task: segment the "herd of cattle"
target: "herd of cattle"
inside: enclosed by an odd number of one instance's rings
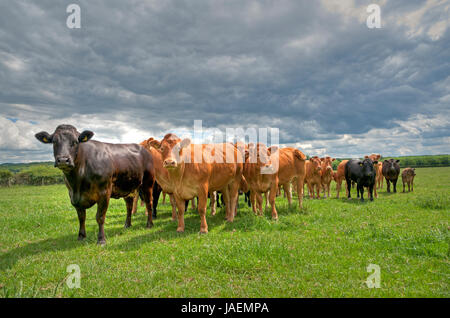
[[[400,171],[399,160],[389,159],[379,163],[380,155],[373,154],[362,159],[343,160],[338,166],[337,171],[333,171],[332,162],[336,159],[329,157],[320,158],[316,156],[309,159],[298,149],[288,148],[268,147],[262,143],[230,143],[193,145],[189,139],[182,140],[173,134],[168,134],[160,141],[151,138],[138,144],[113,144],[90,140],[94,134],[90,131],[78,132],[76,128],[70,125],[59,125],[53,134],[45,132],[36,133],[35,137],[41,142],[53,145],[55,166],[63,172],[71,201],[77,212],[80,226],[78,240],[86,238],[85,221],[87,209],[97,204],[96,220],[99,226],[98,244],[105,244],[104,222],[110,198],[124,198],[127,210],[125,227],[131,226],[131,216],[136,211],[138,196],[145,204],[147,212],[147,227],[151,227],[156,216],[156,209],[161,191],[169,195],[172,208],[172,220],[178,219],[177,232],[184,232],[184,214],[189,200],[197,199],[197,207],[201,220],[200,233],[208,233],[206,214],[208,198],[210,198],[211,214],[216,214],[217,193],[220,193],[226,210],[226,220],[232,223],[237,211],[239,194],[244,193],[255,214],[263,214],[263,193],[269,203],[273,220],[278,218],[275,201],[282,188],[290,206],[292,201],[291,188],[297,192],[299,209],[302,209],[303,190],[306,183],[310,198],[319,198],[321,189],[325,197],[330,195],[330,185],[332,180],[336,181],[337,197],[339,197],[342,181],[346,179],[346,194],[350,200],[352,183],[357,184],[357,196],[363,200],[364,188],[368,188],[368,195],[371,201],[386,178],[388,193],[392,181],[394,193]],[[413,190],[414,169],[408,168],[402,172],[403,192],[408,184],[408,190]]]

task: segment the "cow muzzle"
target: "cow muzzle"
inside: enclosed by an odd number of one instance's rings
[[[55,167],[56,167],[62,170],[69,170],[73,168],[74,168],[74,166],[73,162],[70,157],[62,156],[61,157],[57,157],[55,160]]]
[[[167,159],[165,160],[164,160],[163,164],[164,168],[175,168],[177,165],[176,161],[175,161],[171,159]]]

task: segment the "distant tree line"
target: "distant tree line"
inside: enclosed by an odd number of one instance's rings
[[[18,164],[0,164],[0,186],[27,185],[40,185],[63,184],[64,181],[62,172],[58,169],[53,167],[53,163],[49,162],[42,162],[38,163]],[[389,158],[400,159],[400,168],[413,167],[443,167],[450,166],[450,155],[430,155],[428,156],[415,156],[393,157],[382,157],[382,161]],[[344,158],[338,158],[333,163],[333,169],[336,170],[338,165]]]
[[[424,155],[422,156],[411,156],[389,157],[382,157],[381,160],[382,161],[389,159],[399,159],[400,161],[399,163],[401,168],[412,167],[410,168],[431,167],[445,167],[450,166],[450,155]],[[338,164],[346,158],[341,158],[333,162],[333,169],[337,169]]]
[[[48,163],[40,163],[36,164],[8,164],[0,165],[0,186],[25,185],[47,185],[64,183],[63,175],[62,172]]]

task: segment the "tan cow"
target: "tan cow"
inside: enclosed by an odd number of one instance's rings
[[[413,191],[413,185],[414,177],[416,176],[415,172],[415,168],[405,168],[402,172],[402,178],[403,188],[403,192],[405,192],[405,184],[409,185],[408,186],[408,192]]]
[[[292,197],[291,193],[291,189],[290,185],[294,178],[296,178],[296,187],[298,198],[299,209],[302,209],[304,180],[306,172],[305,169],[305,164],[306,156],[299,150],[295,148],[288,147],[280,149],[276,152],[272,151],[273,153],[278,154],[278,161],[279,165],[278,174],[278,184],[283,186],[284,192],[286,194],[288,201],[290,207],[291,205]]]
[[[348,161],[349,160],[343,160],[343,161],[339,163],[335,176],[336,186],[337,196],[335,197],[339,198],[341,186],[342,186],[342,181],[346,180],[345,179],[345,166]],[[348,198],[348,190],[347,186],[345,186],[346,191],[346,195]]]
[[[304,180],[307,185],[308,189],[309,197],[314,198],[320,199],[321,179],[321,159],[317,156],[315,156],[306,161],[305,168],[306,171]]]
[[[160,143],[153,142],[162,156],[164,168],[168,169],[169,181],[172,187],[178,210],[178,232],[183,232],[185,228],[184,219],[185,205],[185,201],[198,197],[198,210],[201,220],[200,233],[208,233],[208,228],[206,218],[206,212],[208,192],[218,191],[222,191],[225,199],[227,221],[232,222],[234,219],[234,211],[236,204],[243,168],[243,163],[239,163],[237,158],[242,155],[236,147],[229,143],[217,144],[191,144],[191,140],[187,138],[180,141],[178,137],[173,134],[167,134]]]
[[[269,202],[271,206],[272,216],[273,219],[277,219],[278,216],[275,205],[275,200],[278,187],[278,174],[275,167],[272,166],[271,153],[276,148],[272,147],[269,150],[263,143],[259,143],[255,146],[250,143],[248,149],[245,153],[244,175],[250,190],[250,198],[253,212],[257,215],[257,208],[261,216],[263,212],[262,203],[262,194],[270,190],[269,197]],[[274,172],[269,175],[270,170]]]
[[[328,157],[320,158],[321,162],[321,185],[323,190],[323,194],[326,199],[326,192],[328,193],[328,197],[330,197],[330,188],[331,182],[333,179],[333,175],[332,162],[335,161],[335,158],[330,158],[332,157],[326,156]]]
[[[383,187],[383,183],[384,177],[382,173],[382,162],[379,162],[378,165],[376,181],[377,179],[377,188],[380,189]]]
[[[375,180],[377,181],[381,173],[381,179],[382,177],[381,169],[382,167],[382,162],[378,162],[373,164],[374,169],[376,173],[376,175]],[[381,155],[379,154],[372,154],[368,156],[365,156],[365,158],[370,158],[373,162],[378,161],[381,159]],[[377,192],[377,188],[376,183],[373,189],[375,197],[376,198],[378,198]]]
[[[161,187],[163,191],[169,195],[170,202],[172,207],[172,221],[176,220],[177,213],[176,208],[176,204],[174,196],[173,197],[174,188],[172,184],[169,179],[169,174],[167,170],[163,166],[163,161],[161,152],[158,149],[161,143],[153,138],[148,139],[143,141],[139,144],[143,146],[151,153],[153,158],[155,169],[155,175],[157,182]],[[137,196],[136,199],[137,202]]]

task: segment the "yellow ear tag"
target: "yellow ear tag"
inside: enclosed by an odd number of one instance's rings
[[[82,141],[85,142],[87,141],[87,136],[85,136]]]
[[[45,137],[43,137],[43,140],[44,142],[48,142],[48,139]]]

